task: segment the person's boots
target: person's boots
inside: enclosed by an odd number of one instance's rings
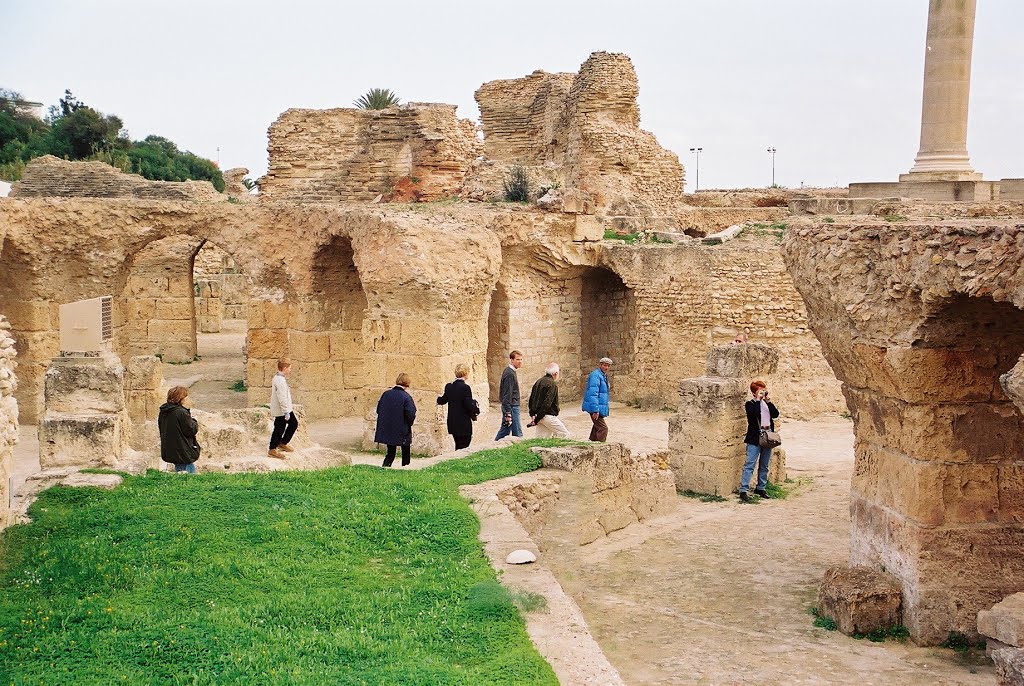
[[[290,445],[286,444],[280,444],[277,449],[280,451],[288,452],[292,452],[295,450]]]
[[[754,492],[756,495],[765,500],[770,499],[770,497],[766,490],[760,489],[756,489]]]
[[[749,501],[749,497],[747,492],[740,492],[739,495],[740,501],[744,502],[748,502]]]
[[[286,459],[286,456],[277,449],[276,448],[268,451],[268,457],[279,459]]]

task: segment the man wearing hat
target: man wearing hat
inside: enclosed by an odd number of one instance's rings
[[[584,393],[582,409],[591,416],[593,424],[589,439],[590,441],[605,442],[608,434],[608,428],[605,419],[609,414],[609,385],[607,377],[607,373],[613,362],[610,358],[604,357],[600,359],[598,367],[590,373]]]

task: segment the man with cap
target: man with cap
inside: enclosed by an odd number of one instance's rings
[[[589,439],[591,441],[606,442],[608,433],[608,428],[605,419],[609,414],[609,385],[607,377],[607,373],[613,362],[610,358],[604,357],[599,360],[599,366],[589,374],[583,398],[582,410],[590,415],[593,425]]]

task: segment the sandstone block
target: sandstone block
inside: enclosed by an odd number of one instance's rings
[[[736,459],[723,459],[699,455],[692,455],[673,453],[670,462],[675,479],[675,484],[677,492],[691,491],[704,494],[725,496],[737,490],[740,482],[740,475],[736,469]]]
[[[573,235],[573,240],[578,242],[585,241],[599,241],[603,239],[604,235],[604,226],[596,216],[587,214],[576,214]]]
[[[864,634],[877,630],[884,630],[901,624],[901,589],[896,579],[890,575],[867,567],[845,567],[841,566],[828,569],[819,590],[817,609],[820,614],[835,620],[839,630],[848,635],[857,633]]]
[[[125,369],[116,355],[106,354],[96,358],[55,358],[48,367],[44,379],[44,405],[49,412],[78,414],[83,413],[119,413],[125,409],[124,386]]]
[[[148,322],[147,329],[147,339],[157,345],[165,343],[189,343],[193,342],[194,332],[192,320],[189,318],[185,320],[171,320],[153,319]]]
[[[1024,592],[1008,596],[988,610],[983,610],[978,613],[978,633],[1013,647],[1020,648],[1024,647]]]
[[[365,319],[361,326],[363,340],[367,350],[371,352],[384,353],[398,353],[400,348],[400,340],[401,324],[398,320],[382,319]]]
[[[711,419],[725,417],[745,417],[743,405],[749,383],[737,378],[711,377],[686,378],[679,384],[679,400],[678,413],[686,418]]]
[[[305,391],[316,391],[339,390],[343,387],[343,362],[301,362],[295,363],[295,386]]]
[[[287,329],[248,329],[246,345],[250,358],[276,359],[288,355],[289,350],[288,345],[289,338]]]
[[[126,388],[133,390],[146,389],[159,389],[163,381],[163,374],[162,363],[160,359],[151,355],[135,356],[130,358],[126,378]]]
[[[738,418],[728,418],[720,419],[686,418],[679,414],[669,416],[669,448],[672,452],[686,454],[697,454],[721,458],[731,458],[743,450],[743,440],[746,429],[746,421]]]
[[[999,686],[1024,686],[1024,650],[1017,648],[1003,648],[992,652],[992,658],[995,665],[997,678]]]
[[[191,298],[158,298],[155,302],[154,310],[152,318],[166,320],[190,320],[193,316],[193,304]]]
[[[330,335],[323,333],[291,330],[288,334],[288,350],[293,362],[318,362],[331,359]]]
[[[60,319],[53,317],[52,302],[38,300],[15,302],[8,302],[4,313],[9,319],[15,329],[22,332],[35,331],[46,331],[56,328]]]
[[[778,368],[779,354],[776,348],[766,345],[745,343],[738,345],[718,346],[709,350],[706,357],[706,367],[708,376],[739,378],[749,384],[753,379],[773,375]]]
[[[221,316],[202,315],[196,316],[196,325],[197,331],[204,333],[217,333],[221,331],[223,324]]]
[[[434,320],[429,321],[404,319],[401,322],[399,351],[404,354],[417,355],[423,355],[431,352],[436,353],[447,353],[451,348],[451,340],[444,336],[445,328],[441,322]]]
[[[355,330],[333,330],[329,332],[329,339],[330,359],[335,360],[361,359],[366,354],[366,346],[363,340],[363,332],[360,328]]]
[[[121,415],[117,414],[48,414],[39,422],[40,468],[45,469],[64,467],[78,467],[82,468],[112,466],[123,457],[128,440]]]

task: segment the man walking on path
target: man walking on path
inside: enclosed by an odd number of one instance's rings
[[[528,406],[531,417],[531,422],[528,426],[537,426],[537,437],[542,438],[552,437],[561,438],[569,438],[570,434],[568,430],[557,416],[559,411],[557,379],[560,373],[560,366],[553,362],[547,366],[544,376],[537,380],[532,388]]]
[[[517,374],[517,370],[522,366],[523,356],[519,350],[512,350],[509,356],[510,362],[503,372],[500,380],[499,396],[502,412],[502,423],[494,440],[499,440],[511,434],[522,438],[523,434],[520,417],[520,391]]]
[[[590,441],[605,442],[608,434],[608,428],[605,419],[609,414],[609,386],[607,378],[607,373],[613,362],[610,358],[604,357],[600,359],[598,367],[590,373],[584,393],[582,410],[590,415],[593,425],[589,438]]]

